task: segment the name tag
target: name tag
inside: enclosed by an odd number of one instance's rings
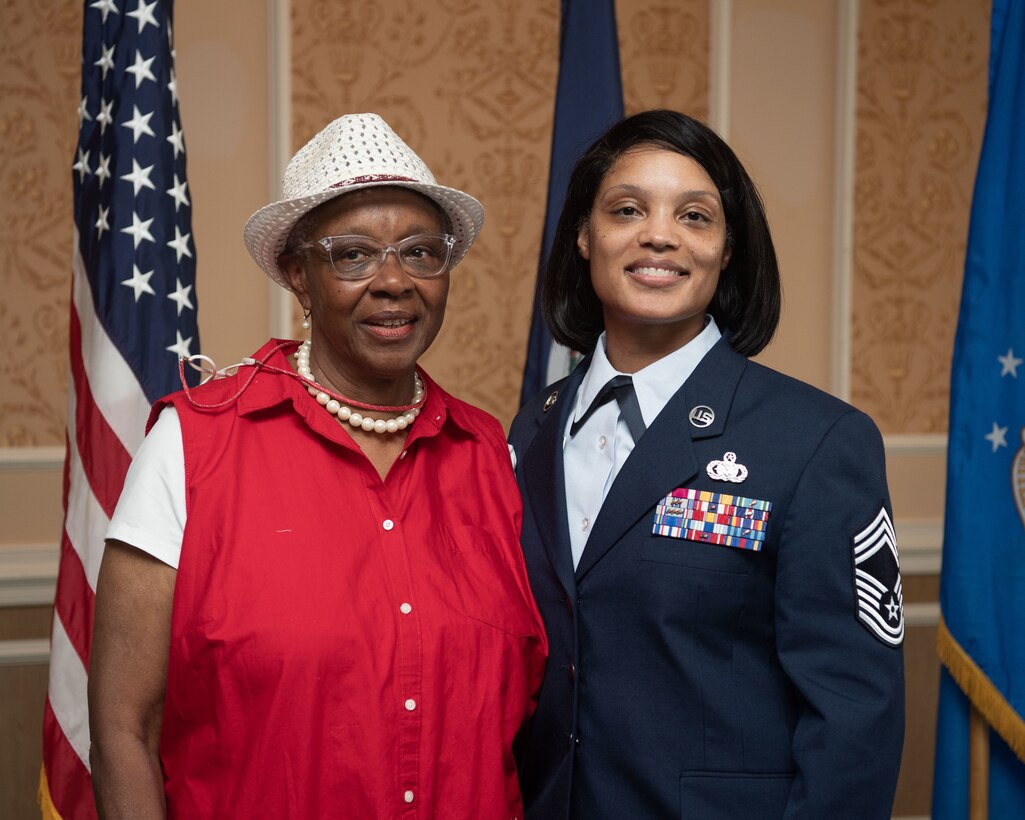
[[[660,501],[655,509],[653,534],[755,551],[761,550],[772,505],[769,501],[747,498],[735,495],[690,489],[678,488]]]

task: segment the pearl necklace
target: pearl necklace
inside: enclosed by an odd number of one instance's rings
[[[310,367],[311,340],[305,340],[294,355],[297,361],[297,372],[306,381],[311,383],[307,388],[309,393],[329,413],[335,416],[341,421],[346,421],[353,427],[380,434],[397,432],[406,429],[418,417],[425,393],[419,373],[414,372],[414,394],[411,404],[404,408],[390,408],[364,404],[324,390],[315,380]],[[391,419],[375,419],[360,413],[338,400],[339,398],[362,409],[386,411],[400,409],[407,411]]]

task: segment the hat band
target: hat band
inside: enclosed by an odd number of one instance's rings
[[[351,185],[362,184],[373,182],[418,182],[422,183],[423,181],[408,177],[392,175],[384,175],[372,174],[353,178],[332,184],[330,188],[334,189]]]

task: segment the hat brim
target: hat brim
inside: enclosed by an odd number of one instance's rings
[[[451,233],[455,236],[450,267],[455,267],[469,249],[483,225],[484,217],[483,207],[477,199],[461,191],[436,184],[390,181],[372,181],[327,190],[303,197],[276,202],[259,209],[247,220],[244,230],[244,241],[251,256],[270,278],[282,287],[290,290],[291,286],[276,262],[284,250],[289,235],[297,222],[314,208],[328,201],[362,189],[385,186],[406,188],[418,192],[435,202],[448,217]]]

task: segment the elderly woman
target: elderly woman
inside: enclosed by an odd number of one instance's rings
[[[525,501],[523,543],[530,580],[547,629],[551,658],[526,746],[523,781],[527,817],[541,820],[621,818],[872,820],[890,817],[903,737],[902,598],[881,438],[869,417],[829,395],[748,360],[768,344],[780,315],[780,280],[771,237],[758,192],[732,150],[706,126],[677,112],[652,110],[623,120],[595,143],[574,168],[543,283],[542,303],[555,340],[589,355],[565,382],[551,386],[523,409],[510,431]]]
[[[93,782],[101,814],[110,817],[199,817],[510,818],[523,816],[512,743],[531,712],[543,670],[546,646],[518,544],[521,507],[503,431],[495,419],[447,394],[416,365],[442,326],[451,269],[465,254],[484,221],[481,205],[465,193],[438,185],[424,164],[377,115],[363,114],[338,118],[295,155],[283,177],[284,199],[253,214],[244,231],[248,250],[272,279],[295,294],[312,329],[304,343],[271,340],[232,376],[169,396],[155,406],[148,436],[132,467],[110,528],[98,586],[90,684]]]

